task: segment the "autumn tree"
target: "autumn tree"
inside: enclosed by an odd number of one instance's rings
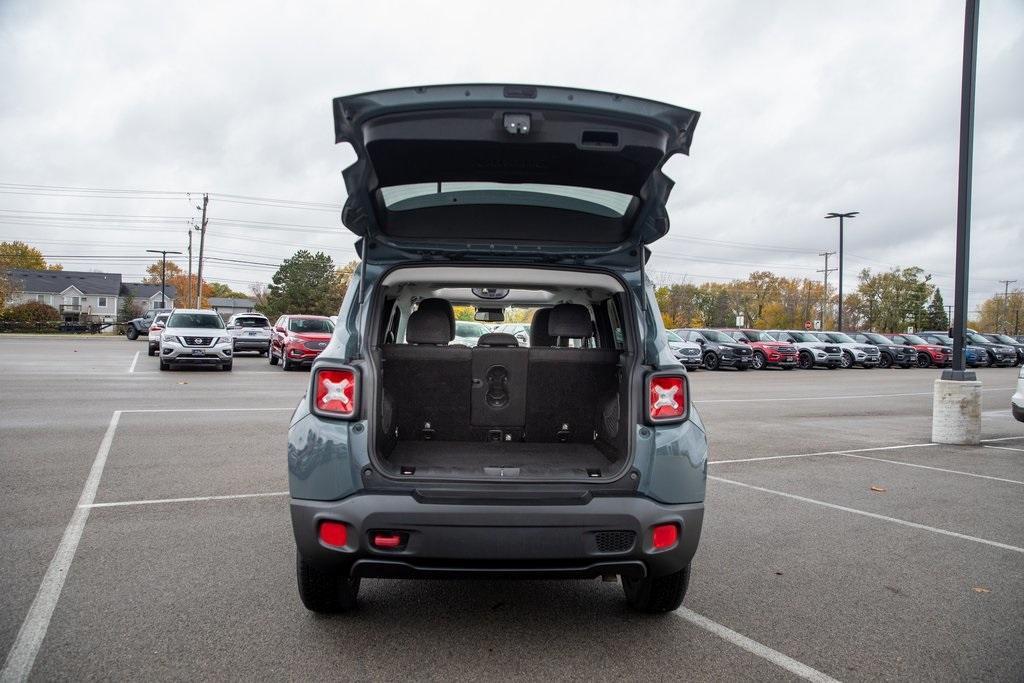
[[[19,284],[12,279],[4,272],[0,270],[0,312],[4,309],[9,301],[11,301],[15,295],[21,291]]]
[[[14,241],[10,242],[0,242],[0,270],[11,268],[20,269],[60,271],[64,268],[59,264],[48,265],[41,251],[32,247],[22,241]]]
[[[976,329],[986,332],[999,332],[1012,335],[1024,334],[1024,290],[1016,289],[1005,296],[1001,293],[983,301],[979,307],[977,317],[972,326]]]

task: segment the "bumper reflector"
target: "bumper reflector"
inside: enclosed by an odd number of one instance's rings
[[[383,549],[397,549],[403,545],[403,540],[402,535],[398,533],[378,532],[373,535],[372,540],[374,546]]]
[[[327,520],[322,522],[319,527],[319,538],[324,544],[336,547],[341,547],[345,546],[347,539],[347,529],[344,523],[335,521]]]
[[[655,526],[652,531],[652,543],[655,550],[660,550],[670,548],[678,543],[679,529],[677,523],[669,523]]]

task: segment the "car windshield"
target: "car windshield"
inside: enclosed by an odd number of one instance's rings
[[[725,333],[715,330],[702,330],[701,334],[708,340],[720,343],[734,343],[737,341]]]
[[[992,342],[981,335],[976,333],[967,333],[966,335],[969,340],[975,343],[984,344],[988,344]]]
[[[1014,340],[1014,339],[1007,335],[1001,334],[996,334],[994,335],[999,342],[1009,344],[1015,344],[1019,343]]]
[[[754,341],[765,342],[774,342],[778,340],[767,332],[748,332],[744,334],[749,340],[752,336]]]
[[[456,321],[456,336],[464,338],[478,338],[489,331],[487,327],[481,323],[464,321]]]
[[[236,318],[233,324],[239,327],[255,327],[264,328],[269,327],[269,320],[265,318],[256,316],[258,317],[244,317]]]
[[[910,334],[906,334],[901,336],[905,341],[910,343],[912,345],[926,345],[929,343],[922,338],[918,336]]]
[[[823,341],[811,333],[795,331],[787,333],[791,336],[798,342],[818,342]]]
[[[877,344],[881,344],[885,345],[892,344],[892,340],[889,339],[878,333],[873,333],[867,332],[862,335],[871,342]]]
[[[225,325],[222,318],[218,315],[214,313],[173,313],[168,320],[167,327],[171,328],[224,329]]]
[[[164,313],[166,314],[158,314],[154,320],[154,323],[165,322],[166,322],[169,316],[169,314]]]
[[[334,326],[330,320],[326,318],[290,318],[288,324],[289,331],[301,333],[328,333],[333,332]]]
[[[675,333],[671,331],[666,331],[666,336],[670,342],[682,342],[684,341],[680,336]]]
[[[855,341],[849,336],[844,333],[838,332],[830,332],[825,334],[828,338],[830,340],[837,343],[855,343]]]
[[[931,338],[937,343],[945,345],[952,345],[953,341],[951,337],[943,335],[939,335],[931,335]]]

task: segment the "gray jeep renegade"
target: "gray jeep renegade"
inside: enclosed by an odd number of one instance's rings
[[[666,202],[673,183],[660,169],[670,156],[688,152],[699,113],[653,101],[585,90],[523,85],[449,85],[390,90],[338,98],[333,102],[336,140],[351,144],[358,160],[343,172],[348,195],[341,217],[363,258],[343,301],[332,340],[313,365],[310,386],[290,422],[288,457],[291,516],[296,543],[299,596],[310,611],[337,612],[352,609],[363,577],[620,577],[628,604],[642,611],[675,610],[683,600],[702,527],[708,447],[685,372],[670,349],[652,288],[644,277],[648,246],[669,231]],[[486,333],[472,346],[455,341],[455,316],[495,324],[513,309],[529,312],[529,347],[510,334]]]

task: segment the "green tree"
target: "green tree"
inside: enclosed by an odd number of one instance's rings
[[[15,295],[21,291],[19,284],[10,278],[5,272],[0,271],[0,311],[4,310],[7,304]]]
[[[273,318],[285,313],[302,314],[332,315],[337,313],[340,303],[337,297],[337,277],[332,259],[321,251],[313,254],[306,250],[300,250],[284,261],[273,277],[268,289],[267,301],[261,311]]]
[[[935,288],[930,282],[931,278],[920,267],[895,268],[894,270],[872,275],[869,269],[864,269],[859,276],[860,283],[856,292],[856,301],[861,326],[883,332],[898,332],[910,327],[923,330],[927,325],[927,303]]]
[[[0,242],[0,269],[14,268],[21,269],[61,271],[63,267],[59,264],[48,265],[41,251],[19,241]]]
[[[927,309],[925,320],[926,327],[930,330],[948,330],[950,327],[950,323],[941,292],[936,288]]]
[[[248,298],[246,294],[234,290],[229,286],[223,283],[215,282],[208,282],[209,290],[206,296],[229,298]],[[204,290],[207,288],[204,285]]]
[[[134,296],[130,294],[121,297],[118,317],[121,322],[126,322],[140,316],[141,312]]]

